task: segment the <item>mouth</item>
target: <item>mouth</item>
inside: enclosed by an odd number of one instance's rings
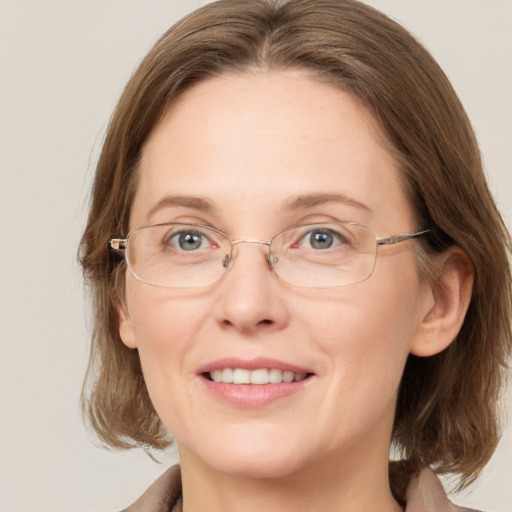
[[[316,374],[305,368],[296,366],[276,359],[260,358],[249,360],[234,358],[229,358],[211,362],[201,368],[198,373],[202,380],[208,393],[222,402],[238,408],[251,409],[266,407],[274,402],[290,396],[299,394],[314,382]]]
[[[306,372],[295,372],[287,370],[283,370],[278,368],[260,368],[253,370],[242,368],[225,368],[223,369],[216,369],[212,371],[203,373],[203,376],[210,381],[217,383],[236,384],[264,385],[285,383],[300,382],[313,375]]]

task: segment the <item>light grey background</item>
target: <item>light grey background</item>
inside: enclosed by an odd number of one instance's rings
[[[155,464],[143,452],[113,453],[94,447],[80,420],[78,398],[88,350],[87,315],[79,268],[74,257],[86,213],[87,195],[104,130],[115,102],[137,62],[170,24],[203,2],[195,0],[108,0],[104,1],[0,0],[0,445],[0,512],[114,511],[128,504],[171,463],[172,455],[161,465]],[[450,76],[476,128],[491,185],[508,223],[512,225],[511,127],[512,117],[512,0],[367,0],[407,26],[425,43]],[[491,511],[512,511],[512,429],[509,425],[498,451],[472,493],[457,497],[456,502]],[[510,392],[503,406],[512,411]]]

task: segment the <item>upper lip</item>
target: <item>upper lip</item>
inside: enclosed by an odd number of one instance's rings
[[[283,371],[288,371],[296,373],[312,373],[309,369],[285,362],[277,359],[265,358],[255,358],[250,360],[230,357],[232,358],[224,358],[212,361],[207,363],[200,368],[198,372],[200,374],[209,373],[215,370],[222,370],[228,368],[239,368],[248,370],[267,369],[279,369]]]

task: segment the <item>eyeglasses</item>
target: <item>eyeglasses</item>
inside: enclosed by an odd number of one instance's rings
[[[123,252],[129,269],[135,278],[150,285],[173,288],[203,287],[216,283],[234,263],[236,246],[243,243],[268,245],[267,260],[270,267],[283,282],[300,287],[323,288],[346,286],[364,281],[373,274],[379,245],[392,245],[423,236],[431,230],[380,238],[368,227],[354,222],[345,221],[294,226],[281,231],[269,241],[255,240],[230,240],[226,234],[212,227],[197,224],[177,223],[156,224],[132,229],[125,238],[111,238],[108,246],[113,250]]]

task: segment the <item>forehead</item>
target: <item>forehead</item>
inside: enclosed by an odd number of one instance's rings
[[[229,215],[246,215],[267,209],[276,211],[293,198],[311,194],[341,195],[356,203],[367,205],[369,209],[385,212],[389,200],[399,208],[408,208],[396,165],[387,147],[382,130],[370,112],[351,95],[331,85],[313,80],[299,71],[259,72],[236,75],[225,75],[206,80],[189,89],[170,107],[145,144],[141,160],[139,182],[133,212],[134,223],[147,222],[147,212],[166,195],[206,198],[216,208]]]

